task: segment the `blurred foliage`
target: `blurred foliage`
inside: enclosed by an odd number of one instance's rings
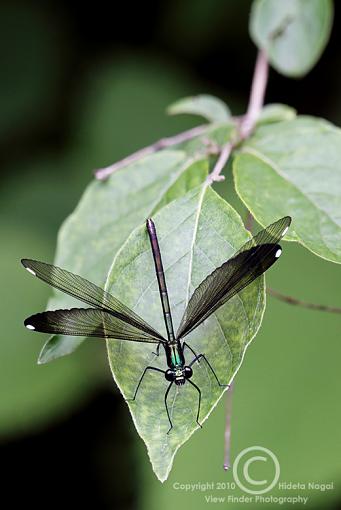
[[[63,67],[68,64],[68,54],[64,51],[66,43],[62,25],[55,25],[53,17],[37,6],[21,3],[2,2],[0,9],[0,55],[2,75],[0,82],[0,141],[4,142],[13,135],[24,133],[28,134],[38,121],[46,120],[53,109],[53,105],[58,95]]]
[[[204,118],[208,121],[214,123],[225,122],[229,120],[231,113],[225,103],[216,97],[206,94],[202,94],[200,95],[187,97],[179,100],[172,104],[167,109],[167,113],[171,115],[182,114],[190,114],[197,115]]]
[[[211,48],[217,45],[226,47],[229,43],[233,46],[238,44],[238,40],[247,37],[248,29],[246,21],[248,18],[250,11],[251,0],[247,0],[242,2],[230,2],[227,10],[225,0],[188,0],[184,2],[181,0],[174,0],[167,2],[162,14],[162,19],[159,28],[161,37],[165,39],[166,43],[170,44],[179,50],[184,54],[188,53],[198,58],[202,53],[209,52]]]
[[[184,70],[173,64],[164,63],[157,55],[127,51],[93,65],[86,77],[76,101],[74,108],[72,129],[80,151],[88,158],[87,169],[105,166],[162,137],[164,133],[171,135],[192,127],[197,123],[196,119],[182,117],[168,118],[165,113],[167,105],[191,91],[193,86],[191,79],[186,78]]]
[[[48,421],[70,412],[71,407],[79,404],[86,393],[91,394],[97,371],[102,379],[99,369],[105,370],[101,358],[90,347],[79,352],[79,356],[45,367],[37,367],[36,360],[40,342],[38,338],[33,338],[23,327],[23,319],[34,311],[44,308],[48,293],[48,289],[25,277],[20,264],[20,254],[30,252],[32,256],[43,259],[51,257],[51,240],[31,227],[2,218],[1,223],[1,234],[6,241],[2,246],[1,255],[2,281],[2,296],[1,319],[2,329],[0,347],[0,434],[26,433],[30,429],[39,427]],[[97,364],[93,362],[97,357]]]

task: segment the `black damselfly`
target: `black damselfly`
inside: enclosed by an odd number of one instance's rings
[[[29,329],[41,332],[77,336],[96,337],[157,344],[156,354],[159,355],[160,345],[164,348],[168,369],[164,370],[153,366],[147,366],[142,373],[131,400],[135,400],[145,374],[150,370],[161,372],[169,383],[164,396],[165,407],[170,425],[168,434],[173,427],[167,403],[167,398],[172,385],[182,385],[187,381],[198,391],[198,404],[196,422],[201,427],[199,422],[201,398],[201,389],[191,380],[193,364],[203,361],[212,373],[218,385],[225,388],[229,385],[220,381],[212,365],[203,353],[196,353],[184,338],[220,307],[267,270],[278,258],[282,251],[278,243],[287,231],[292,220],[288,216],[280,219],[260,232],[247,242],[228,260],[206,277],[194,291],[188,303],[176,334],[174,332],[164,271],[154,223],[151,219],[147,220],[146,225],[150,240],[167,334],[166,339],[130,309],[109,293],[84,278],[53,265],[29,259],[22,259],[22,263],[29,272],[56,288],[90,305],[93,308],[76,308],[42,312],[31,316],[25,320],[24,325]],[[184,356],[185,347],[192,353],[193,358],[187,365]]]

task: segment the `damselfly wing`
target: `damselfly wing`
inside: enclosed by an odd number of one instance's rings
[[[279,241],[286,234],[292,219],[286,216],[265,228],[247,242],[229,259],[205,278],[194,291],[185,310],[176,335],[174,332],[163,265],[154,222],[148,218],[146,225],[150,240],[167,334],[165,338],[128,307],[109,293],[82,277],[53,265],[29,259],[22,259],[22,263],[28,271],[50,285],[88,304],[91,308],[76,308],[43,312],[31,316],[23,322],[27,328],[34,331],[75,336],[95,337],[157,344],[157,355],[161,344],[164,349],[168,368],[164,370],[151,366],[145,367],[131,400],[135,400],[144,377],[148,370],[160,371],[169,383],[165,395],[165,406],[170,426],[168,434],[173,427],[167,403],[168,394],[173,384],[182,385],[187,381],[198,391],[198,405],[196,421],[199,426],[201,390],[191,379],[193,374],[192,367],[197,362],[203,360],[214,376],[218,385],[224,387],[229,385],[219,380],[214,368],[204,354],[195,352],[191,346],[183,339],[220,307],[271,267],[278,259],[282,251]],[[194,356],[190,363],[186,364],[184,352],[186,347]]]

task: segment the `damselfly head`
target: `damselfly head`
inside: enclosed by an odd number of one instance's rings
[[[193,373],[191,367],[187,366],[184,366],[186,367],[175,369],[177,370],[168,369],[165,373],[165,377],[167,381],[173,382],[177,385],[182,385],[185,383],[186,379],[190,379],[192,377]]]
[[[182,370],[180,373],[176,373],[176,372],[170,369],[168,369],[165,373],[165,377],[167,381],[173,382],[177,385],[182,385],[184,384],[186,379]]]

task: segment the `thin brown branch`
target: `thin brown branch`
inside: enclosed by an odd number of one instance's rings
[[[229,158],[234,147],[234,146],[233,142],[228,142],[228,143],[224,145],[219,156],[215,165],[212,172],[208,176],[207,180],[209,184],[213,183],[215,181],[221,181],[225,179],[225,178],[221,173]]]
[[[248,108],[246,114],[243,119],[240,126],[240,134],[242,139],[249,137],[253,130],[264,103],[265,94],[268,81],[268,75],[269,69],[267,56],[265,50],[259,50],[256,61],[250,94]]]
[[[230,464],[231,441],[231,428],[232,406],[232,401],[234,385],[234,382],[232,382],[227,392],[226,397],[226,421],[224,437],[224,462],[223,466],[224,470],[229,470],[231,463]]]
[[[281,293],[274,289],[267,287],[267,293],[272,296],[282,301],[292,305],[301,306],[305,308],[332,313],[341,314],[341,307],[335,307],[307,302]]]
[[[266,55],[264,51],[260,49],[256,62],[248,107],[246,114],[240,118],[238,124],[239,126],[238,133],[234,140],[227,143],[221,150],[220,155],[212,172],[208,179],[209,183],[216,181],[220,181],[224,179],[221,173],[229,158],[232,151],[236,145],[250,135],[254,127],[259,114],[263,105],[268,76],[268,65]],[[207,129],[207,125],[201,125],[171,137],[163,138],[152,144],[139,150],[132,154],[113,164],[95,171],[95,177],[99,180],[105,180],[112,174],[118,170],[148,155],[152,154],[161,150],[192,139],[205,133]]]
[[[149,146],[143,148],[115,163],[109,166],[99,169],[95,171],[95,177],[99,180],[105,180],[112,174],[118,170],[140,159],[141,158],[154,153],[160,150],[189,140],[204,133],[207,129],[207,125],[201,125],[171,137],[163,138]]]
[[[266,54],[264,50],[259,50],[256,61],[254,73],[251,88],[249,101],[247,111],[245,115],[241,117],[238,123],[238,128],[237,133],[234,139],[226,143],[223,147],[220,155],[211,173],[207,179],[210,184],[215,181],[220,181],[225,178],[220,174],[226,164],[233,150],[239,143],[247,138],[251,135],[263,106],[268,79],[268,63]]]

